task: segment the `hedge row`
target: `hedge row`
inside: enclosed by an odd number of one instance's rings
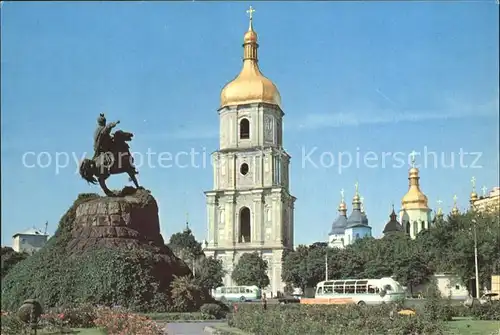
[[[229,325],[255,334],[278,335],[293,335],[300,334],[323,335],[346,334],[350,335],[387,334],[401,335],[408,334],[444,334],[445,329],[444,324],[440,319],[431,319],[425,314],[418,314],[414,316],[405,316],[394,313],[395,307],[391,305],[383,305],[374,307],[349,305],[298,305],[269,305],[266,311],[259,305],[239,305],[237,310],[229,319]]]

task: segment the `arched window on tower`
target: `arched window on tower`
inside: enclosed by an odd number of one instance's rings
[[[421,221],[421,229],[422,231],[425,230],[425,222],[423,221]]]
[[[409,236],[411,234],[411,230],[410,228],[411,226],[409,221],[407,221],[406,224],[406,232]]]
[[[418,222],[416,221],[414,221],[413,226],[413,233],[415,237],[418,233]]]
[[[251,242],[251,218],[250,211],[248,207],[243,207],[240,212],[239,218],[240,222],[239,228],[239,237],[238,242],[242,243],[246,243]]]
[[[250,135],[250,124],[248,119],[244,118],[240,121],[240,130],[239,128],[240,134],[240,139],[249,139]]]

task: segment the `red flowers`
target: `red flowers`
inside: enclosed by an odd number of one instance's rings
[[[97,313],[97,317],[94,321],[96,326],[102,328],[110,335],[161,335],[165,332],[154,321],[145,316],[131,313],[122,309],[100,308]]]

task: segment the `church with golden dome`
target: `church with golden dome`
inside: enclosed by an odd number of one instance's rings
[[[401,203],[401,207],[399,215],[399,220],[405,232],[413,239],[423,230],[431,228],[432,223],[432,217],[431,219],[432,210],[428,205],[428,197],[421,191],[419,181],[420,180],[418,168],[415,167],[415,156],[413,153],[412,158],[412,166],[409,171],[409,188],[407,193],[403,197]]]
[[[412,163],[409,172],[409,187],[407,192],[403,197],[401,201],[401,208],[399,211],[399,220],[393,205],[389,220],[385,225],[383,231],[384,236],[404,233],[408,235],[413,239],[423,230],[431,228],[433,223],[432,210],[428,205],[428,198],[420,188],[420,180],[419,171],[415,164],[415,155],[412,153]],[[351,215],[347,219],[347,206],[344,200],[344,193],[342,189],[342,199],[338,208],[339,214],[338,218],[333,222],[331,230],[328,236],[328,244],[330,247],[343,248],[348,245],[353,243],[359,238],[372,236],[372,229],[368,224],[368,220],[363,208],[363,199],[359,196],[358,189],[358,185],[356,182],[356,191],[353,201],[353,210]],[[444,217],[441,208],[439,208],[435,217],[435,219]]]
[[[253,10],[250,6],[249,14],[250,18],[249,26],[243,38],[243,63],[240,73],[222,89],[220,96],[220,105],[218,110],[220,129],[219,149],[212,154],[213,174],[214,181],[212,190],[205,192],[208,217],[208,236],[204,251],[206,255],[221,260],[227,274],[223,281],[225,286],[234,285],[231,274],[241,255],[257,251],[268,264],[268,274],[270,281],[268,292],[273,295],[284,290],[284,284],[281,279],[282,257],[284,250],[293,248],[294,232],[294,203],[296,199],[289,192],[289,171],[290,157],[283,148],[283,113],[280,94],[275,84],[263,75],[260,69],[258,59],[258,36],[253,27]]]

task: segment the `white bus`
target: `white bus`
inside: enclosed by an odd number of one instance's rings
[[[256,286],[233,286],[229,287],[218,287],[215,291],[213,295],[214,299],[222,301],[238,301],[242,302],[260,300],[261,298],[261,290]]]
[[[306,304],[345,304],[352,303],[360,305],[375,305],[385,303],[400,301],[404,299],[407,291],[398,282],[390,277],[378,279],[349,279],[341,280],[323,281],[317,284],[316,289],[315,298],[311,299],[301,299],[301,303]]]

